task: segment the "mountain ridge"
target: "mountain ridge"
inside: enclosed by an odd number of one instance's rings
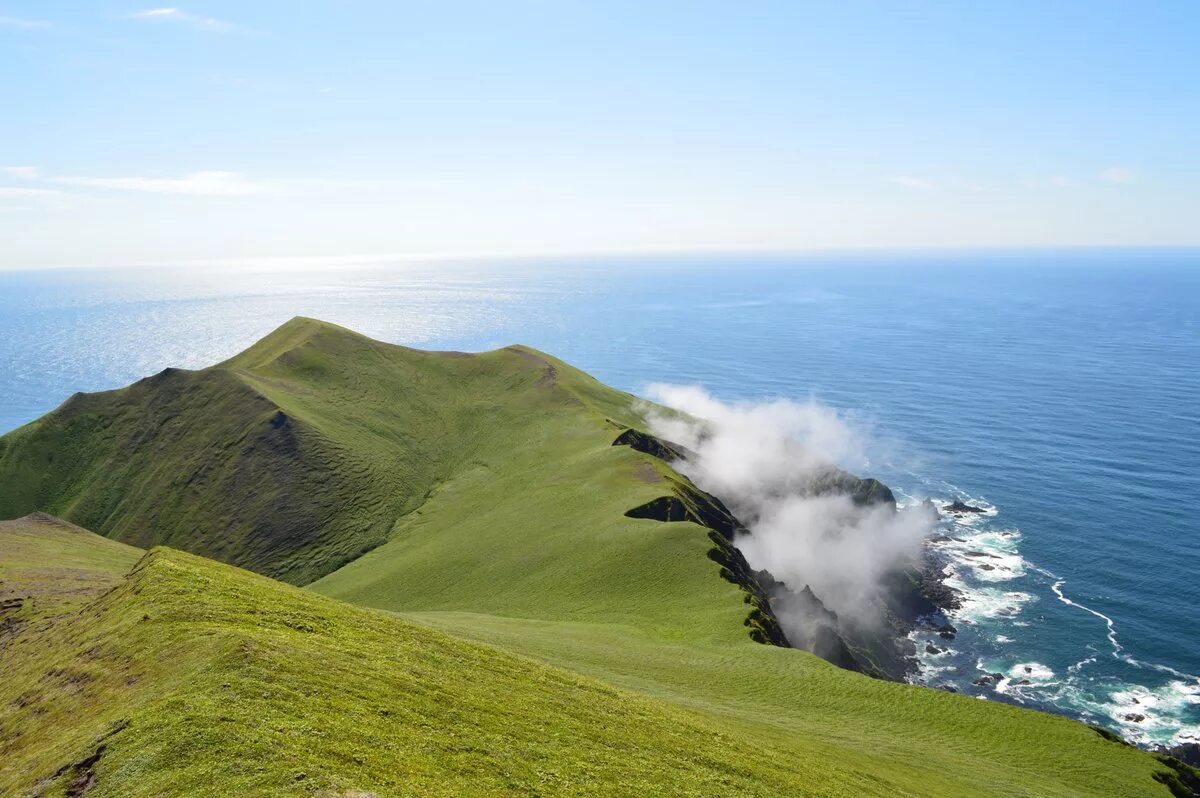
[[[384,542],[396,521],[419,506],[423,496],[472,455],[473,435],[447,435],[447,428],[465,424],[474,435],[487,432],[462,416],[494,408],[486,393],[502,394],[570,368],[528,347],[510,347],[481,354],[433,353],[377,342],[335,325],[297,316],[233,358],[201,370],[168,369],[119,390],[75,395],[49,415],[0,438],[0,516],[16,516],[43,508],[139,546],[168,543],[303,585]],[[479,384],[476,400],[456,415],[437,406],[456,380],[466,392],[471,381]],[[581,375],[571,375],[580,388],[558,391],[588,404],[590,387]],[[364,384],[376,375],[397,375],[377,397]],[[322,402],[319,393],[329,383],[338,391]],[[388,400],[393,397],[406,412],[392,412]],[[442,384],[428,386],[436,375]]]

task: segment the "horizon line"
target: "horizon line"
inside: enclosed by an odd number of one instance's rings
[[[204,267],[227,268],[242,266],[251,269],[315,269],[339,266],[395,265],[463,261],[480,262],[563,258],[572,259],[603,257],[626,258],[673,256],[687,258],[750,256],[768,258],[802,258],[818,256],[893,254],[904,255],[977,253],[994,254],[1025,252],[1106,252],[1133,251],[1180,252],[1200,250],[1200,242],[1183,244],[1105,244],[1083,243],[1049,244],[1000,244],[864,245],[797,248],[737,247],[701,249],[681,248],[623,248],[584,250],[516,250],[367,253],[328,255],[282,255],[138,260],[130,263],[73,263],[37,266],[0,267],[0,274],[35,273],[57,271],[138,271],[154,269],[179,269]]]

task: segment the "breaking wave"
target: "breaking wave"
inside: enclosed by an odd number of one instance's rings
[[[931,499],[942,519],[926,546],[929,552],[945,569],[945,583],[961,592],[961,606],[944,614],[957,631],[950,642],[935,630],[921,629],[912,634],[921,668],[912,681],[990,699],[1031,706],[1107,726],[1134,743],[1148,747],[1200,741],[1200,677],[1132,655],[1121,640],[1113,617],[1075,599],[1067,591],[1068,579],[1028,561],[1020,552],[1021,530],[1001,523],[999,507],[943,483],[944,498]],[[1090,635],[1079,615],[1091,616],[1096,622],[1096,633]]]

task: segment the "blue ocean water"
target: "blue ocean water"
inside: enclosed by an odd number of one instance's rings
[[[0,273],[0,433],[38,417],[76,391],[116,387],[169,366],[198,367],[226,358],[295,314],[324,318],[389,341],[430,348],[480,350],[520,341],[555,354],[634,393],[650,381],[701,383],[723,399],[816,398],[868,423],[887,444],[873,471],[909,499],[966,500],[988,507],[988,515],[944,524],[942,549],[969,601],[953,618],[960,631],[946,653],[924,655],[922,680],[973,694],[1046,708],[1108,725],[1142,743],[1200,740],[1200,398],[1200,251],[1112,251],[608,258],[446,263],[377,263],[263,268],[252,264],[177,271],[130,270]],[[999,690],[971,682],[992,671],[1007,674]]]

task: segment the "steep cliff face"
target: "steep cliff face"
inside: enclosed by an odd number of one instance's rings
[[[684,477],[666,480],[671,493],[630,509],[625,515],[634,518],[645,518],[666,522],[690,521],[708,528],[713,547],[708,552],[709,558],[721,565],[721,576],[742,588],[750,608],[745,623],[752,638],[761,643],[793,648],[772,608],[769,594],[758,572],[754,571],[733,542],[735,535],[746,530],[719,499],[701,490]],[[616,439],[613,445],[629,445],[638,450],[669,461],[679,449],[645,433],[628,430]]]
[[[874,674],[869,662],[856,655],[842,629],[842,624],[837,614],[827,608],[807,584],[799,592],[774,579],[768,571],[760,570],[756,572],[760,584],[764,585],[771,604],[786,621],[784,625],[789,640],[793,647],[808,651],[840,667],[862,673]]]
[[[709,528],[715,545],[708,556],[723,565],[722,576],[742,587],[752,608],[746,621],[752,637],[760,642],[806,650],[841,667],[881,678],[902,680],[916,668],[915,649],[907,636],[921,617],[937,614],[953,598],[932,568],[900,568],[888,576],[876,622],[866,623],[839,618],[808,585],[788,585],[766,570],[752,568],[736,545],[740,537],[753,534],[719,498],[700,489],[684,475],[667,481],[670,493],[626,512],[629,517],[650,518],[666,522],[691,521]],[[832,468],[808,487],[812,495],[844,494],[860,505],[884,504],[896,508],[893,492],[879,480],[863,478]],[[673,465],[687,460],[689,453],[684,447],[630,427],[613,440],[613,445],[625,445]]]

